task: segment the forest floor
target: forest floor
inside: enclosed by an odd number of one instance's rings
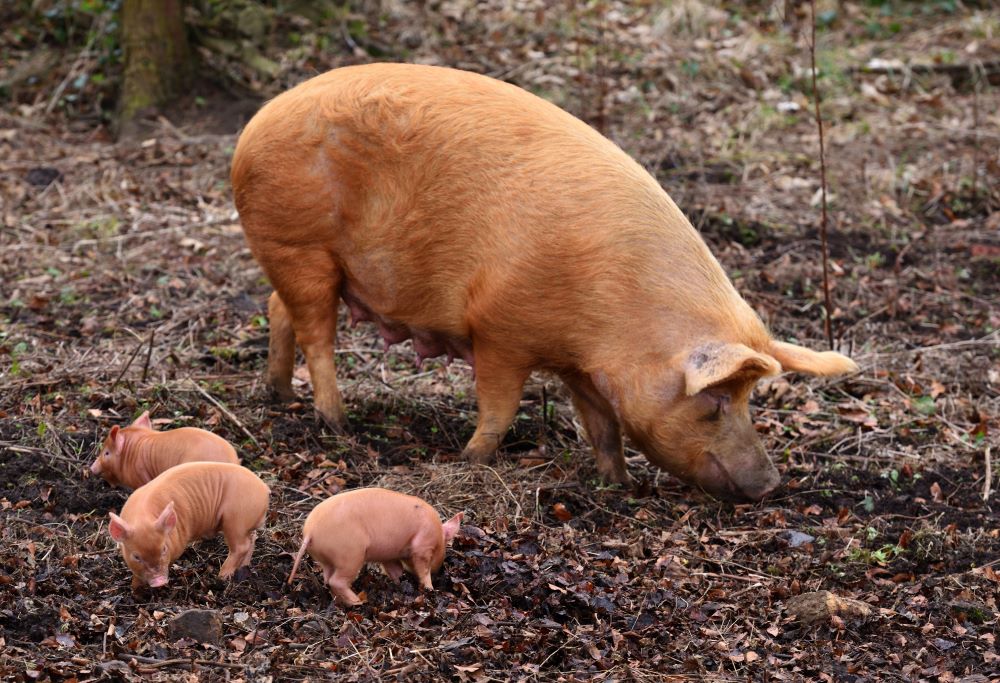
[[[761,383],[752,400],[759,432],[782,474],[782,487],[759,505],[723,504],[650,467],[637,451],[628,450],[633,487],[603,486],[566,396],[555,378],[534,377],[495,465],[471,467],[456,456],[474,429],[476,410],[470,369],[461,362],[416,364],[408,343],[384,353],[374,327],[340,325],[338,371],[353,430],[346,438],[327,434],[314,423],[307,374],[296,373],[297,403],[270,404],[263,387],[269,287],[247,249],[232,204],[227,172],[237,132],[258,101],[201,94],[142,141],[113,143],[84,84],[75,101],[52,96],[90,63],[68,47],[50,75],[0,100],[0,672],[2,680],[374,680],[671,680],[998,681],[1000,396],[1000,103],[991,55],[1000,54],[1000,16],[957,3],[841,3],[821,13],[818,49],[831,200],[831,280],[838,347],[860,363],[858,375],[826,380],[787,375]],[[817,133],[809,93],[808,13],[782,20],[761,3],[604,3],[576,8],[565,3],[454,1],[386,4],[382,14],[343,15],[333,29],[306,17],[267,13],[272,35],[300,35],[295,45],[265,46],[277,72],[262,80],[230,56],[202,51],[208,65],[260,99],[330,67],[380,58],[451,65],[497,76],[545,96],[602,130],[655,174],[704,236],[740,290],[779,338],[823,348]],[[84,473],[111,425],[128,423],[147,408],[162,429],[198,425],[224,435],[273,489],[272,506],[248,579],[230,584],[215,576],[227,550],[220,538],[194,545],[176,562],[168,587],[132,594],[129,573],[105,526],[128,494]],[[465,522],[430,593],[367,568],[354,585],[368,600],[353,610],[333,606],[312,562],[286,585],[302,522],[314,504],[344,488],[375,485],[422,495],[445,517],[464,510]],[[795,596],[821,590],[868,605],[809,624],[791,614]],[[222,636],[214,643],[171,637],[170,619],[195,607],[217,610]],[[0,68],[9,71],[39,48],[8,28],[0,36]]]

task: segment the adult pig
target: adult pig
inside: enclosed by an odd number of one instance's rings
[[[145,585],[159,587],[167,584],[170,564],[181,555],[192,541],[222,533],[230,552],[219,572],[220,578],[229,578],[239,568],[249,564],[253,553],[256,530],[263,526],[269,503],[270,488],[254,473],[242,466],[228,463],[194,462],[172,467],[132,493],[119,514],[110,513],[109,534],[120,545],[123,557],[133,573],[132,589]]]
[[[622,428],[653,463],[718,496],[760,500],[780,481],[752,426],[747,400],[757,380],[786,369],[825,376],[857,369],[852,360],[833,352],[818,353],[773,339],[759,318],[736,291],[700,236],[655,179],[604,136],[555,106],[512,85],[468,72],[419,65],[375,64],[337,69],[303,83],[266,104],[242,131],[231,169],[235,200],[250,248],[277,291],[271,302],[270,384],[280,395],[289,396],[296,338],[303,350],[313,382],[317,413],[332,426],[344,425],[344,410],[335,377],[334,351],[337,303],[342,298],[355,320],[374,321],[389,344],[411,338],[420,356],[455,355],[474,365],[479,423],[463,453],[474,462],[489,461],[515,415],[526,379],[533,370],[550,370],[564,379],[594,449],[599,473],[612,482],[628,478],[622,450]]]
[[[91,473],[100,475],[112,486],[122,485],[133,490],[147,483],[166,470],[181,463],[199,461],[221,462],[239,464],[239,459],[233,446],[224,439],[210,432],[196,428],[181,428],[160,432],[156,431],[151,422],[149,412],[145,411],[128,427],[113,426],[102,445],[100,453],[90,468]]]
[[[420,498],[380,488],[364,488],[339,493],[317,505],[308,516],[303,526],[303,539],[288,580],[292,582],[305,551],[322,566],[324,579],[334,596],[348,605],[358,605],[361,601],[351,586],[365,562],[378,562],[392,579],[398,582],[404,569],[417,577],[423,587],[432,591],[431,574],[441,566],[446,548],[458,531],[463,514],[459,513],[443,524],[434,509]]]

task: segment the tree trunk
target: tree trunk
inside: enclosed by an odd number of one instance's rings
[[[119,107],[118,130],[119,137],[131,137],[140,131],[140,116],[156,111],[168,103],[188,85],[193,71],[192,60],[183,21],[183,0],[124,0],[122,6],[122,42],[125,60],[123,82]]]

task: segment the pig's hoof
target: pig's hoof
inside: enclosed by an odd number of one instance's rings
[[[297,397],[290,385],[286,387],[279,387],[271,385],[269,389],[268,394],[272,402],[277,403],[290,403],[296,401]]]
[[[473,464],[480,465],[487,465],[492,461],[495,451],[483,451],[478,449],[466,447],[463,451],[461,455],[462,458]]]
[[[333,418],[328,418],[317,412],[316,419],[323,429],[336,436],[344,436],[348,434],[349,428],[346,418],[335,419]]]
[[[607,484],[617,484],[627,488],[631,487],[634,483],[634,478],[626,471],[620,470],[602,471],[599,468],[598,473],[602,481],[603,481]]]

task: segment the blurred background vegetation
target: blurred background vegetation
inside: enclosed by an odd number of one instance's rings
[[[0,10],[0,102],[34,105],[44,101],[47,114],[57,109],[78,120],[110,125],[179,102],[184,107],[204,107],[210,94],[222,91],[233,97],[267,98],[307,77],[339,65],[379,60],[430,62],[466,68],[517,81],[524,71],[563,55],[571,66],[527,85],[604,130],[613,71],[650,65],[641,31],[714,41],[747,35],[742,26],[750,22],[759,33],[789,44],[808,17],[808,4],[799,0],[751,0],[747,2],[699,2],[695,0],[582,1],[358,0],[6,0]],[[836,32],[848,40],[888,42],[916,22],[991,5],[990,0],[864,0],[857,2],[819,0],[817,15],[819,32]],[[771,82],[768,74],[736,62],[742,80],[756,86],[808,91],[808,78],[782,67]],[[674,85],[719,66],[696,56],[666,55]],[[836,78],[841,71],[828,56],[820,58],[821,76]],[[955,52],[927,55],[939,64],[956,60]],[[172,32],[160,24],[171,17],[183,30]],[[658,78],[660,69],[646,69],[648,78]],[[568,75],[576,87],[564,88]],[[641,77],[635,86],[648,90]]]

